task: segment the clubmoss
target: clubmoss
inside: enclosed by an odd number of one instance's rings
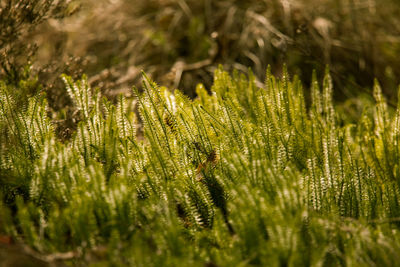
[[[143,91],[134,88],[135,101],[121,96],[115,105],[89,87],[85,76],[79,82],[63,76],[69,94],[81,118],[71,139],[59,140],[47,111],[47,104],[44,95],[32,96],[24,108],[17,107],[13,98],[13,88],[2,82],[0,93],[0,135],[1,234],[11,236],[49,262],[60,260],[74,264],[98,263],[139,266],[227,266],[250,265],[270,266],[359,265],[389,265],[399,261],[400,173],[399,164],[400,104],[395,111],[388,108],[377,82],[374,91],[375,104],[373,113],[365,112],[357,123],[349,125],[332,101],[332,84],[328,70],[324,77],[321,90],[315,75],[312,82],[311,103],[306,103],[301,82],[284,71],[282,78],[275,78],[268,69],[264,88],[257,87],[253,76],[231,75],[219,68],[216,73],[210,95],[201,84],[197,87],[198,99],[190,100],[179,91],[171,91],[154,83],[144,74]],[[133,101],[137,107],[140,118],[136,118]],[[139,123],[144,128],[137,131]]]

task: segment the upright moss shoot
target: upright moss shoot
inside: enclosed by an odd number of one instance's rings
[[[49,261],[62,259],[66,262],[87,264],[99,261],[114,264],[137,266],[252,266],[390,265],[400,260],[399,229],[400,205],[400,156],[399,145],[400,103],[395,111],[388,108],[378,83],[374,87],[375,107],[366,106],[364,114],[356,124],[348,124],[332,102],[332,82],[327,70],[321,88],[314,74],[311,86],[311,103],[306,102],[301,81],[284,71],[282,78],[275,78],[268,68],[264,88],[257,87],[252,73],[247,77],[236,72],[231,76],[220,68],[216,72],[210,94],[201,84],[197,88],[197,98],[191,101],[179,91],[171,91],[154,83],[144,74],[143,91],[134,88],[135,100],[120,96],[115,104],[101,97],[100,93],[91,89],[85,76],[79,82],[63,76],[69,94],[80,118],[76,130],[69,140],[58,140],[43,94],[31,97],[25,107],[17,107],[13,97],[13,87],[0,83],[0,136],[1,234],[11,236],[22,246],[29,247]],[[136,118],[132,103],[136,103],[140,118]]]

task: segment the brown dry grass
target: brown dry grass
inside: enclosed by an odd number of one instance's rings
[[[82,8],[74,15],[61,20],[50,19],[35,32],[31,38],[39,47],[36,64],[41,71],[40,76],[46,85],[58,88],[52,91],[54,95],[63,94],[56,91],[63,85],[56,82],[61,71],[78,76],[82,73],[88,73],[92,86],[98,86],[110,95],[128,91],[131,86],[140,84],[140,70],[144,70],[160,83],[172,87],[178,87],[193,97],[196,83],[202,82],[207,86],[211,85],[212,73],[220,63],[228,70],[237,69],[247,73],[248,67],[252,68],[259,80],[263,80],[266,67],[269,63],[278,75],[285,62],[290,71],[299,74],[304,82],[309,82],[313,68],[322,71],[326,64],[330,65],[334,80],[340,90],[338,96],[352,97],[371,85],[374,77],[378,78],[387,90],[386,94],[394,96],[394,89],[400,81],[400,60],[397,55],[400,50],[400,3],[395,0],[251,0],[247,1],[229,0],[212,1],[208,0],[89,0],[73,2],[71,9],[80,3]]]

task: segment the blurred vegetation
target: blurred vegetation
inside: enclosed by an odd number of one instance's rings
[[[24,80],[28,72],[26,69],[37,50],[37,45],[33,42],[28,42],[29,36],[33,33],[37,26],[50,19],[55,18],[62,19],[67,13],[67,0],[60,0],[56,1],[46,0],[34,0],[30,1],[22,0],[5,0],[0,2],[0,78],[11,84],[17,85],[19,81]]]
[[[27,96],[31,96],[41,90],[53,88],[57,81],[60,74],[65,72],[77,78],[76,74],[82,75],[76,72],[75,67],[70,72],[68,67],[71,63],[71,60],[64,60],[55,56],[38,62],[37,53],[38,49],[43,51],[44,47],[38,47],[34,37],[38,35],[37,30],[42,27],[47,22],[54,20],[61,20],[66,17],[71,15],[77,10],[70,0],[2,0],[0,3],[0,79],[7,84],[18,88],[17,93],[20,104],[27,100]],[[50,96],[52,106],[65,106],[65,96],[58,90],[52,90]],[[47,37],[51,45],[55,45],[51,38]],[[49,73],[48,78],[44,77],[43,73]],[[62,97],[54,98],[57,94]]]
[[[37,65],[69,61],[70,74],[84,72],[89,75],[91,85],[98,86],[109,93],[126,92],[132,85],[140,82],[140,69],[144,70],[163,85],[179,88],[193,97],[196,83],[203,82],[208,89],[212,81],[212,74],[218,64],[223,64],[226,70],[238,69],[244,72],[251,67],[259,81],[264,81],[266,65],[270,64],[278,76],[285,62],[290,72],[298,74],[305,84],[309,85],[312,69],[322,72],[326,64],[330,65],[334,82],[338,90],[334,98],[341,100],[354,97],[372,87],[373,77],[379,78],[390,100],[395,96],[395,87],[399,84],[400,61],[398,55],[400,48],[400,2],[395,0],[270,0],[266,1],[254,0],[245,1],[225,0],[216,1],[206,0],[155,0],[141,1],[119,0],[88,0],[74,3],[81,4],[80,12],[61,20],[49,20],[39,28],[33,38],[39,47]],[[53,70],[49,75],[42,75],[48,84],[58,77]],[[61,82],[57,87],[62,88]]]
[[[400,2],[393,0],[284,0],[246,1],[224,0],[219,1],[203,0],[151,0],[147,1],[111,0],[60,0],[56,1],[42,0],[4,0],[0,4],[0,77],[16,85],[30,75],[34,81],[28,95],[40,88],[48,92],[50,108],[58,109],[71,105],[59,77],[63,72],[77,79],[84,73],[89,74],[91,86],[99,87],[109,96],[123,92],[129,94],[130,86],[141,84],[140,70],[144,70],[160,83],[173,88],[179,88],[190,96],[195,96],[195,85],[201,81],[209,89],[212,82],[212,74],[220,63],[228,70],[237,69],[247,73],[249,67],[253,70],[258,81],[264,81],[266,65],[271,65],[275,75],[280,75],[283,64],[287,64],[289,71],[298,75],[306,85],[310,84],[311,71],[315,69],[322,73],[325,65],[329,63],[334,83],[338,89],[335,95],[335,100],[348,101],[348,111],[360,115],[360,104],[357,98],[370,95],[373,78],[378,78],[384,88],[390,104],[394,106],[396,96],[395,89],[400,82],[400,61],[397,55],[400,50]]]

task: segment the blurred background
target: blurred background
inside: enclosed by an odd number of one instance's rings
[[[270,64],[275,75],[279,75],[285,63],[290,73],[299,75],[305,86],[309,85],[313,68],[322,76],[326,64],[329,64],[335,87],[335,99],[340,102],[358,98],[363,94],[369,94],[375,77],[379,80],[387,97],[394,106],[400,78],[400,1],[396,0],[197,0],[63,0],[56,1],[41,0],[0,0],[0,77],[16,84],[25,75],[32,75],[39,81],[30,87],[32,91],[40,89],[47,91],[52,107],[57,109],[67,104],[64,87],[59,77],[62,72],[77,78],[86,73],[92,86],[98,87],[107,95],[112,96],[121,93],[129,94],[132,85],[140,85],[140,70],[145,70],[157,83],[173,88],[179,88],[193,98],[196,84],[202,82],[208,89],[212,83],[213,70],[221,63],[226,70],[237,69],[245,73],[251,68],[260,83],[264,80],[266,67]],[[353,101],[351,105],[357,105],[357,101]]]

